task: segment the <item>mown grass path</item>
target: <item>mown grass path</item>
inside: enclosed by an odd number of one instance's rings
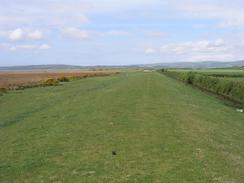
[[[91,78],[67,83],[62,86],[30,89],[8,93],[0,98],[0,182],[123,182],[242,182],[244,178],[243,174],[244,170],[244,115],[225,105],[221,101],[198,90],[192,88],[158,73],[142,73],[138,72],[102,78]],[[116,151],[116,155],[112,155],[112,151]]]

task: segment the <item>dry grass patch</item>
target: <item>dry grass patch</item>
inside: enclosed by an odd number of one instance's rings
[[[116,74],[119,72],[117,71],[108,70],[90,71],[72,70],[68,70],[66,71],[18,71],[0,72],[0,88],[9,89],[13,90],[14,89],[21,89],[25,88],[38,86],[43,85],[52,85],[56,84],[55,85],[59,82],[67,82],[72,79],[80,79],[90,77],[107,76],[111,75]]]

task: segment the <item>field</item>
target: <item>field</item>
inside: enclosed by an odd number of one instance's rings
[[[208,76],[221,77],[230,78],[235,79],[233,78],[243,79],[244,81],[244,69],[240,68],[221,68],[219,69],[170,69],[170,71],[183,72],[195,72],[203,74]]]
[[[0,88],[15,89],[19,87],[29,87],[38,85],[48,79],[53,78],[55,79],[64,77],[73,78],[78,77],[82,78],[84,77],[105,76],[110,75],[116,73],[116,71],[111,71],[107,70],[101,71],[91,71],[71,70],[50,70],[44,71],[40,70],[38,71],[10,71],[8,72],[4,71],[0,72]]]
[[[244,69],[207,69],[209,70],[205,70],[199,71],[199,70],[196,72],[202,72],[200,73],[204,74],[208,76],[211,76],[224,79],[236,82],[240,82],[244,83]],[[244,94],[244,91],[243,92]]]
[[[89,78],[65,83],[61,86],[39,87],[25,90],[11,91],[0,97],[0,183],[25,182],[89,182],[135,182],[142,183],[155,182],[184,183],[188,182],[207,183],[211,182],[218,183],[241,183],[244,179],[244,133],[244,115],[215,97],[157,72],[131,72],[105,77]]]
[[[244,69],[244,68],[215,68],[213,69],[171,69],[169,70],[175,71],[179,71],[183,72],[188,71],[200,72],[205,73],[223,73],[227,74],[230,73],[228,74],[242,73],[243,75]]]

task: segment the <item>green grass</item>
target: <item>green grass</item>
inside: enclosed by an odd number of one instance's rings
[[[244,152],[244,113],[239,113],[233,108],[224,105],[222,101],[191,87],[156,72],[150,73],[131,73],[114,76],[73,81],[60,86],[55,86],[29,89],[21,91],[13,91],[0,97],[0,183],[11,182],[103,182],[170,182],[244,182],[244,164],[243,160]],[[112,151],[116,151],[117,155],[112,155]]]

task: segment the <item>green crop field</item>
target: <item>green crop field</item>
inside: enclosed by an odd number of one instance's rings
[[[226,79],[233,81],[239,81],[244,82],[244,76],[242,77],[227,77]]]
[[[60,182],[68,183],[79,182],[90,183],[103,182],[107,183],[114,182],[139,182],[177,183],[192,182],[241,183],[244,179],[244,115],[215,97],[157,72],[129,72],[114,76],[99,78],[89,78],[66,83],[61,86],[42,87],[10,92],[0,96],[0,183],[27,182],[33,183]]]
[[[233,69],[233,68],[229,69],[227,68],[225,69],[167,69],[169,70],[165,69],[160,70],[160,72],[168,76],[173,78],[184,82],[188,84],[199,88],[223,97],[228,99],[229,100],[235,101],[235,103],[239,103],[240,106],[241,104],[243,109],[244,105],[244,73],[242,69],[240,68]]]
[[[244,69],[240,68],[215,68],[213,69],[171,69],[169,70],[176,71],[180,71],[182,72],[191,71],[205,73],[217,73],[236,74],[240,73],[238,74],[244,74]]]
[[[221,69],[222,68],[218,69],[169,69],[169,71],[185,73],[183,72],[194,72],[202,74],[209,76],[217,77],[221,77],[229,80],[236,81],[243,81],[244,83],[244,70],[240,68],[225,68]]]

